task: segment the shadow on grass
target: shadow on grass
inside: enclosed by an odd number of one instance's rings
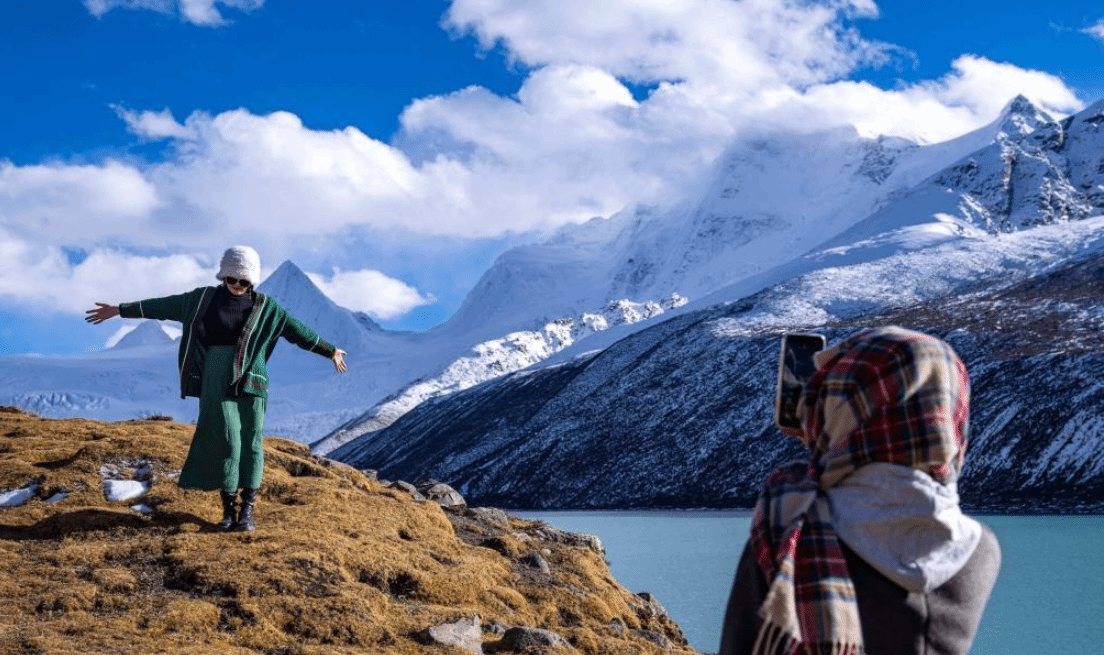
[[[95,532],[115,532],[121,530],[144,530],[152,528],[163,529],[190,523],[198,526],[201,532],[221,532],[215,524],[193,514],[180,512],[156,513],[150,518],[128,510],[90,509],[81,509],[53,515],[31,526],[13,526],[0,524],[0,539],[13,541],[61,539],[72,535]]]

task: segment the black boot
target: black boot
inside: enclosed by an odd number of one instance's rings
[[[236,524],[236,508],[237,494],[233,492],[220,491],[220,495],[223,509],[223,516],[221,521],[217,524],[217,528],[224,531],[229,530]]]
[[[234,529],[238,531],[255,531],[255,524],[253,511],[258,489],[243,488],[241,492],[241,504],[240,509]]]

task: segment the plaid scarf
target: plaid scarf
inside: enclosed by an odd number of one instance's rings
[[[893,326],[862,332],[817,355],[817,370],[803,391],[803,407],[799,407],[803,429],[801,438],[811,452],[809,461],[786,466],[768,477],[752,518],[751,542],[758,563],[771,585],[759,613],[765,619],[753,652],[757,654],[859,655],[865,651],[854,588],[838,537],[833,528],[826,492],[860,467],[877,461],[916,468],[944,485],[957,479],[966,446],[969,389],[966,368],[947,343],[933,337]]]

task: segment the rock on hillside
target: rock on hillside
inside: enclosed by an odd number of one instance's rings
[[[191,427],[158,420],[113,422],[42,419],[11,408],[1,408],[0,423],[0,555],[7,564],[0,574],[0,652],[67,654],[93,652],[446,654],[496,652],[619,654],[692,653],[679,629],[650,595],[629,593],[612,578],[596,538],[565,532],[492,509],[445,509],[344,465],[310,456],[305,446],[282,439],[266,439],[266,479],[258,505],[258,531],[251,533],[220,533],[213,528],[220,515],[215,494],[181,490],[174,484],[190,439]]]

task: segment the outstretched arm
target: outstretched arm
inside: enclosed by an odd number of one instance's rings
[[[344,361],[344,356],[348,353],[340,348],[335,348],[333,355],[330,358],[334,365],[336,370],[340,373],[346,373],[347,367]]]
[[[86,312],[86,321],[97,324],[116,316],[126,318],[144,318],[182,322],[188,314],[190,305],[194,308],[195,304],[199,302],[204,292],[204,288],[198,288],[189,293],[122,303],[118,305],[112,305],[104,303],[96,303],[97,307]]]
[[[97,307],[86,311],[86,315],[85,320],[90,323],[97,324],[119,315],[120,311],[118,306],[97,302]]]
[[[347,352],[322,339],[316,333],[296,319],[285,312],[286,320],[281,332],[281,336],[301,348],[329,358],[339,373],[344,373],[347,369],[344,359]]]

